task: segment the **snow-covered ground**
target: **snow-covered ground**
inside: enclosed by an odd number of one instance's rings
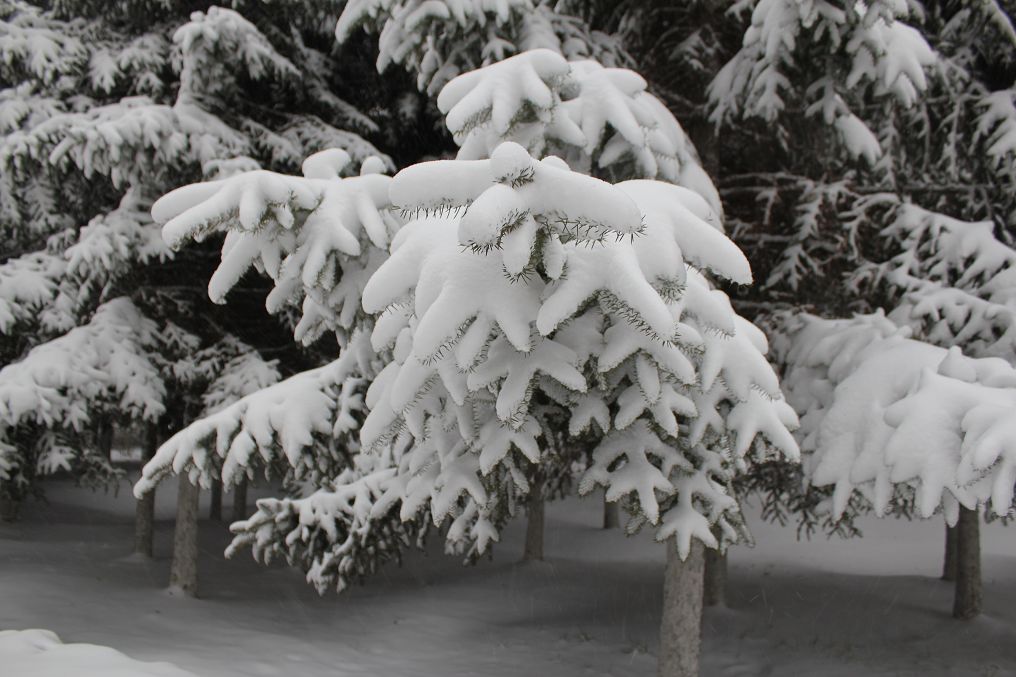
[[[340,596],[318,597],[297,572],[283,567],[262,568],[243,556],[228,562],[220,556],[228,537],[224,526],[203,524],[201,600],[179,599],[166,594],[173,493],[168,485],[160,494],[156,560],[150,563],[130,557],[133,502],[126,490],[116,497],[51,484],[48,505],[30,504],[24,522],[0,526],[0,629],[47,628],[67,643],[103,644],[138,661],[167,661],[200,677],[256,677],[260,675],[400,677],[549,675],[554,677],[654,675],[663,550],[649,540],[600,530],[598,501],[571,500],[548,507],[547,563],[520,565],[522,523],[509,528],[493,559],[469,568],[436,552],[412,555],[407,562]],[[793,528],[754,523],[758,547],[731,552],[730,609],[708,610],[704,631],[703,676],[985,676],[1016,675],[1016,531],[996,524],[983,527],[985,615],[966,624],[950,619],[951,587],[938,580],[943,532],[940,520],[915,523],[869,520],[862,540],[796,542]],[[92,648],[57,645],[38,633],[0,636],[0,673],[5,677],[39,677],[45,666],[25,659],[26,646],[47,645],[46,652],[98,656]],[[166,667],[132,664],[113,652],[103,654],[132,672],[107,672],[103,675],[177,674]],[[79,677],[88,673],[77,670],[58,674]]]
[[[194,677],[189,673],[167,663],[146,663],[134,660],[108,647],[79,643],[65,644],[51,631],[37,629],[0,631],[0,663],[6,675],[28,675],[38,677]]]

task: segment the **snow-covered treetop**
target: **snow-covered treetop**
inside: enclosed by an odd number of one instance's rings
[[[714,210],[720,213],[718,195],[699,163],[694,149],[677,120],[658,99],[648,92],[646,80],[633,71],[621,68],[606,68],[594,60],[568,61],[557,52],[545,49],[530,50],[454,78],[441,90],[437,102],[456,141],[461,147],[457,158],[467,160],[489,157],[495,148],[507,140],[521,144],[532,156],[559,155],[575,170],[613,178],[658,178],[697,190],[713,203]]]
[[[600,242],[609,237],[618,238],[635,235],[642,230],[641,216],[636,205],[607,183],[572,171],[558,158],[535,161],[524,148],[510,141],[498,147],[487,160],[426,162],[403,170],[394,179],[391,190],[391,201],[405,212],[438,212],[465,208],[459,227],[458,240],[464,246],[479,252],[497,249],[509,275],[518,276],[527,268],[538,239],[553,238],[549,248],[556,248],[555,242]],[[365,307],[372,308],[375,304],[368,302]]]
[[[544,48],[560,53],[569,59],[594,59],[610,65],[621,65],[625,58],[619,45],[609,36],[592,30],[580,19],[544,0],[352,0],[346,4],[336,26],[336,35],[340,43],[347,41],[354,31],[361,27],[379,36],[378,70],[383,71],[391,64],[402,65],[415,74],[418,88],[434,95],[450,80],[460,73],[503,60],[514,54],[533,49]]]
[[[173,35],[173,62],[180,78],[178,101],[208,98],[216,102],[230,96],[229,89],[235,86],[237,76],[242,73],[254,81],[271,78],[282,84],[288,78],[297,77],[300,73],[290,60],[279,54],[267,39],[255,26],[233,10],[213,6],[205,12],[192,12],[189,22],[177,29]],[[234,70],[238,62],[243,66],[241,71]]]
[[[1010,514],[1016,477],[1013,452],[1016,444],[1012,423],[1016,409],[1016,369],[1000,358],[968,358],[957,348],[946,349],[909,338],[909,329],[899,329],[881,313],[844,320],[826,320],[804,314],[792,322],[782,360],[789,366],[784,381],[788,399],[801,413],[801,432],[805,471],[812,484],[834,486],[832,512],[837,519],[847,507],[853,493],[858,491],[880,515],[891,509],[898,486],[913,489],[917,510],[926,518],[942,508],[952,524],[959,504],[972,508],[989,501],[997,515]]]

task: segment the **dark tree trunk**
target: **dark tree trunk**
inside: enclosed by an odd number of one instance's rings
[[[951,582],[956,580],[957,574],[958,558],[957,548],[959,532],[958,525],[951,527],[946,524],[945,552],[943,566],[942,580]]]
[[[612,502],[604,500],[603,525],[603,529],[612,529],[619,528],[620,524],[620,505],[618,501]]]
[[[156,490],[153,488],[137,501],[136,505],[135,526],[135,539],[134,552],[152,558],[154,550],[154,518],[155,496]],[[146,437],[142,453],[142,462],[146,463],[153,458],[159,445],[158,426],[154,423],[149,423],[146,428]]]
[[[114,435],[114,427],[111,420],[101,419],[96,423],[96,442],[98,450],[107,460],[111,460]]]
[[[0,491],[0,521],[11,523],[17,521],[20,513],[20,506],[17,500],[4,492]]]
[[[544,560],[544,498],[543,494],[544,486],[544,479],[542,471],[537,471],[532,479],[529,493],[527,499],[527,526],[523,561]]]
[[[200,492],[199,487],[191,483],[186,473],[179,476],[179,485],[173,554],[169,583],[171,591],[178,591],[187,596],[196,597],[198,579],[198,508]]]
[[[223,484],[221,478],[212,482],[209,515],[209,519],[215,521],[222,521],[223,491]]]
[[[961,507],[958,524],[956,581],[953,616],[958,619],[972,619],[980,614],[982,606],[982,586],[980,566],[979,515],[978,510],[971,510]]]
[[[693,538],[691,550],[686,560],[682,562],[678,555],[674,538],[670,538],[666,543],[667,559],[664,579],[663,606],[660,635],[660,647],[658,659],[658,677],[698,677],[701,636],[701,618],[703,598],[704,545]]]
[[[248,480],[244,476],[233,488],[232,522],[244,520],[248,517],[247,508],[247,496]]]
[[[726,553],[713,548],[706,548],[704,558],[703,604],[707,607],[714,606],[726,606],[727,566],[727,557]]]

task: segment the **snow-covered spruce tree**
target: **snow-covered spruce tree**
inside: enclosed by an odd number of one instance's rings
[[[455,78],[441,91],[437,102],[459,147],[458,159],[485,159],[497,145],[510,140],[521,144],[536,157],[551,153],[565,159],[573,169],[610,179],[656,178],[685,185],[705,196],[711,207],[700,206],[699,216],[718,226],[719,200],[711,181],[698,163],[697,156],[682,127],[662,103],[646,90],[646,82],[636,73],[626,69],[605,68],[593,60],[566,61],[564,57],[546,48],[528,51]],[[535,490],[529,493],[529,514],[525,558],[542,558],[542,497],[559,497],[569,490],[574,474],[545,468],[534,472]],[[589,446],[573,435],[571,441],[561,440],[560,447],[575,458],[576,469],[587,465]],[[605,503],[605,522],[616,513],[616,503]]]
[[[445,91],[438,103],[458,144],[461,160],[488,157],[490,150],[505,140],[517,141],[538,157],[552,152],[565,158],[573,168],[611,179],[658,178],[693,187],[708,198],[718,214],[719,199],[707,175],[700,168],[695,151],[669,111],[646,90],[646,82],[635,73],[610,67],[630,63],[618,37],[619,25],[632,9],[611,3],[534,0],[510,0],[501,4],[475,0],[439,2],[358,0],[347,4],[335,31],[340,42],[348,42],[359,27],[379,36],[378,70],[384,72],[397,63],[415,75],[419,89],[431,92]],[[475,98],[489,98],[493,91],[510,93],[476,119],[449,112],[468,91]],[[560,495],[570,483],[571,475],[541,478],[549,495]],[[605,503],[605,525],[617,521],[616,504]],[[536,60],[538,50],[554,52],[565,58]],[[456,108],[472,111],[476,102],[469,100]],[[463,77],[454,76],[482,65],[486,66]],[[445,90],[443,85],[453,79],[459,82]],[[532,534],[541,533],[540,525],[533,523]],[[535,502],[533,515],[543,514]],[[568,121],[569,116],[581,129],[575,129]],[[582,444],[573,449],[581,455]]]
[[[978,509],[986,504],[996,516],[1012,514],[1016,472],[1011,453],[1015,440],[1012,424],[1016,397],[1016,369],[1003,358],[968,358],[957,347],[947,349],[911,339],[909,328],[901,329],[880,313],[846,320],[826,320],[806,315],[797,320],[786,363],[792,365],[785,377],[789,401],[803,413],[801,417],[806,474],[814,484],[832,486],[832,516],[841,516],[857,495],[880,515],[890,513],[899,502],[909,502],[923,518],[942,510],[950,526],[959,523],[959,538],[963,545],[958,554],[954,616],[969,619],[980,612]]]
[[[530,467],[564,462],[544,440],[564,425],[574,434],[588,428],[600,439],[582,489],[604,484],[612,500],[624,499],[636,515],[631,528],[654,523],[659,540],[669,541],[671,588],[682,574],[681,557],[701,561],[701,544],[718,545],[711,526],[721,525],[728,540],[739,538],[737,503],[725,490],[760,432],[791,454],[796,450],[786,427],[795,421],[764,358],[765,338],[732,312],[723,294],[712,289],[701,271],[748,282],[747,261],[722,233],[696,214],[710,212],[702,197],[676,186],[638,180],[613,186],[568,170],[561,160],[535,161],[522,147],[508,142],[488,160],[428,162],[402,171],[390,190],[391,201],[417,217],[397,232],[388,258],[363,286],[364,310],[379,314],[370,335],[355,330],[335,367],[376,355],[387,359],[365,395],[370,412],[359,434],[366,450],[354,456],[349,468],[307,497],[260,501],[254,517],[233,527],[239,533],[233,548],[249,543],[262,558],[280,553],[303,566],[318,589],[343,586],[369,573],[431,523],[443,525],[450,551],[474,556],[484,552],[529,490]],[[290,441],[289,463],[308,463],[313,430],[337,436],[357,426],[355,417],[337,429],[336,404],[324,403],[317,411],[278,409],[274,421],[254,408],[289,382],[283,381],[180,433],[148,468],[139,492],[170,470],[206,477],[219,462],[224,474],[248,465],[252,452],[270,453],[274,440]],[[330,215],[319,199],[303,196],[312,180],[251,175],[232,178],[235,189],[209,183],[181,189],[156,206],[170,240],[220,226],[238,201],[249,206],[250,223],[282,222],[298,243],[307,224]],[[281,241],[270,230],[244,233],[242,219],[232,232],[256,245],[245,249],[248,262],[264,246]],[[667,628],[693,623],[686,636],[697,638],[698,608],[671,609]],[[664,670],[690,670],[698,652],[665,651]],[[290,186],[273,205],[268,180]],[[292,256],[274,246],[282,271]],[[243,202],[241,182],[257,186]],[[336,190],[359,179],[331,180]],[[344,257],[353,281],[363,279]],[[324,389],[316,384],[305,390],[315,396]]]
[[[539,443],[563,419],[572,434],[591,427],[601,436],[581,488],[584,494],[599,483],[613,501],[622,497],[634,513],[631,529],[654,524],[657,539],[668,543],[668,596],[678,596],[678,579],[701,570],[701,545],[718,546],[711,525],[724,525],[729,539],[737,538],[737,501],[725,490],[759,432],[788,453],[797,453],[786,427],[795,423],[792,411],[779,397],[777,380],[765,360],[762,335],[732,312],[724,294],[712,289],[698,269],[741,281],[751,280],[743,255],[717,230],[694,214],[705,201],[691,192],[662,183],[639,181],[612,186],[570,171],[556,158],[536,162],[518,144],[504,143],[489,160],[427,163],[400,172],[392,186],[393,203],[427,211],[464,210],[461,217],[430,216],[406,224],[393,246],[393,255],[365,288],[365,309],[413,308],[397,325],[374,329],[374,345],[394,345],[394,358],[368,391],[369,414],[361,435],[366,449],[389,449],[400,455],[398,482],[388,492],[407,518],[426,506],[435,523],[452,518],[447,537],[454,548],[482,552],[497,535],[497,522],[514,512],[514,500],[528,491],[525,467],[554,452]],[[691,674],[697,671],[697,634],[701,584],[688,581],[694,608],[680,608],[673,598],[665,611],[661,674]]]
[[[966,222],[907,203],[900,204],[886,196],[871,199],[876,210],[887,211],[892,221],[883,232],[899,249],[899,253],[886,262],[869,264],[861,272],[872,287],[900,299],[889,317],[898,325],[909,328],[915,337],[943,347],[963,349],[964,354],[976,357],[998,357],[1016,365],[1016,349],[1014,329],[1016,325],[1016,284],[1012,272],[1016,259],[1016,251],[996,238],[992,221]],[[947,523],[943,580],[957,580],[956,566],[959,560],[977,557],[979,546],[969,538],[962,541],[971,552],[959,553],[959,528]],[[976,524],[976,515],[961,512],[966,522]]]
[[[914,337],[944,346],[958,345],[971,355],[982,356],[977,331],[1001,337],[1008,312],[975,330],[967,318],[984,317],[984,300],[1004,297],[984,284],[993,275],[983,269],[966,277],[940,260],[945,251],[964,261],[976,241],[999,240],[994,256],[1010,242],[1013,186],[1013,29],[1001,3],[898,3],[894,2],[806,4],[773,0],[742,4],[750,21],[738,51],[718,74],[711,88],[715,120],[740,140],[738,157],[720,154],[725,174],[721,189],[737,241],[753,245],[755,267],[767,281],[739,302],[748,311],[800,307],[832,317],[884,307],[895,321],[915,328]],[[769,477],[754,484],[770,494],[790,498],[811,528],[816,497],[766,486]],[[779,144],[764,151],[758,143],[758,123],[776,131]],[[946,332],[947,324],[967,327],[967,335]],[[826,521],[829,528],[842,529],[845,524]]]
[[[926,130],[938,120],[938,133],[927,134],[925,144],[898,143],[897,183],[907,182],[900,200],[879,193],[858,201],[851,211],[884,226],[882,234],[890,245],[889,256],[864,265],[856,277],[858,287],[890,298],[891,319],[914,330],[914,337],[945,347],[960,347],[968,356],[999,356],[1016,365],[1016,353],[1011,342],[1012,286],[1009,270],[1013,258],[1014,198],[1016,191],[1016,89],[1016,33],[1012,26],[1013,8],[1001,1],[966,5],[959,3],[929,4],[922,28],[939,53],[941,63],[928,96],[920,100],[920,118],[910,126]],[[951,563],[957,560],[951,548],[956,541],[955,529],[947,528],[944,579],[952,579]],[[963,513],[968,522],[977,517]]]
[[[100,448],[89,424],[95,414],[119,421],[154,421],[164,414],[166,389],[156,362],[163,353],[157,325],[143,315],[129,299],[120,296],[101,305],[88,322],[47,343],[34,347],[24,358],[0,370],[0,418],[6,444],[0,459],[0,479],[4,480],[3,497],[12,512],[32,487],[37,475],[63,471],[72,472],[88,484],[103,483],[122,474]]]
[[[0,66],[2,137],[0,144],[0,229],[13,244],[0,264],[0,347],[12,378],[35,374],[30,381],[3,383],[0,387],[23,388],[17,398],[64,396],[76,415],[61,419],[41,411],[4,420],[1,491],[6,498],[20,499],[38,476],[59,464],[38,463],[62,450],[73,450],[72,468],[104,468],[87,436],[115,410],[136,419],[157,418],[162,429],[179,427],[201,411],[201,395],[210,378],[189,379],[160,348],[187,334],[178,356],[192,360],[194,351],[220,344],[234,334],[261,345],[274,339],[274,329],[255,331],[242,304],[225,313],[208,304],[201,287],[191,287],[186,281],[207,276],[207,251],[174,256],[162,241],[148,211],[152,200],[186,177],[215,177],[258,166],[294,167],[312,151],[341,144],[361,158],[375,151],[356,132],[372,132],[374,124],[339,97],[342,80],[325,76],[336,62],[329,48],[318,49],[313,6],[295,5],[285,21],[252,4],[249,21],[234,10],[212,7],[191,14],[191,4],[135,2],[115,5],[70,0],[49,5],[5,1],[0,7]],[[128,304],[157,338],[142,351],[149,364],[95,381],[110,397],[89,399],[83,390],[21,362],[34,354],[65,364],[54,352],[81,347],[76,339],[60,340],[77,329],[113,336]],[[148,410],[137,416],[130,406],[118,411],[111,398],[125,382],[128,389],[166,387],[164,399],[152,398]],[[113,303],[117,312],[97,312]]]
[[[582,165],[609,174],[660,175],[694,185],[715,201],[715,191],[695,161],[694,153],[676,120],[645,89],[645,83],[632,71],[604,69],[589,61],[572,64],[548,49],[528,52],[455,80],[442,94],[438,104],[448,112],[450,129],[461,144],[460,156],[485,157],[500,138],[524,138],[535,149],[550,146]],[[305,179],[257,173],[236,177],[221,186],[183,188],[160,202],[155,215],[168,223],[164,233],[175,248],[186,237],[205,237],[211,231],[228,231],[223,262],[211,283],[212,298],[222,298],[252,261],[276,280],[276,288],[269,297],[269,310],[278,310],[292,294],[308,290],[303,319],[297,326],[297,338],[307,341],[327,328],[340,333],[340,343],[365,319],[354,312],[364,280],[384,256],[389,233],[368,228],[381,214],[360,225],[354,221],[348,226],[360,239],[365,260],[327,232],[330,223],[354,218],[340,209],[346,191],[360,180],[329,187],[338,196],[322,201],[322,179],[335,178],[336,162],[345,163],[344,155],[324,153],[304,163]],[[232,478],[237,466],[248,469],[275,453],[265,448],[257,455],[226,453],[237,437],[252,436],[260,445],[291,436],[280,428],[285,421],[262,423],[263,419],[245,417],[246,408],[261,412],[263,407],[253,400],[232,410],[233,424],[222,426],[219,417],[195,424],[192,430],[175,438],[149,470],[149,479],[156,482],[170,466],[177,470],[187,466],[195,449],[217,448],[219,457],[201,455],[195,466],[203,474],[222,463]],[[558,495],[570,485],[573,471],[559,463],[534,472],[548,496]],[[267,558],[279,552],[308,569],[315,565],[282,544],[269,548],[267,538],[261,538],[256,554]],[[314,455],[322,452],[308,439],[303,447],[285,452],[294,468],[301,474],[302,454]],[[558,442],[583,467],[588,446],[573,438]],[[345,362],[340,380],[355,372],[370,381],[373,371],[362,358],[358,363]],[[691,199],[697,214],[717,227],[720,223],[703,199]],[[533,522],[530,554],[540,556],[542,522]],[[327,380],[305,381],[326,389],[320,401],[332,402],[336,396]],[[493,100],[494,86],[515,88],[519,96]],[[373,189],[374,210],[387,211],[387,196]],[[337,560],[356,571],[356,555],[346,554]],[[538,513],[540,492],[530,492],[530,501]],[[292,514],[287,507],[277,517],[284,526]],[[323,277],[321,263],[335,255],[338,262],[329,261]],[[376,177],[369,180],[379,187],[386,178]],[[248,419],[259,427],[246,431]],[[283,528],[277,535],[281,541],[289,531]],[[288,205],[279,216],[276,211],[282,203]],[[561,100],[561,89],[568,92],[569,99]],[[214,445],[208,431],[217,430]],[[597,102],[602,102],[605,113],[598,112]],[[265,402],[275,402],[269,390]],[[367,573],[379,562],[369,562]]]
[[[1008,242],[1012,207],[1016,110],[1012,109],[1013,31],[999,3],[906,3],[894,2],[802,4],[785,0],[761,0],[741,6],[753,8],[741,48],[722,69],[710,87],[715,121],[735,136],[745,134],[738,158],[724,157],[724,198],[736,224],[733,237],[758,246],[758,266],[767,277],[756,298],[768,307],[782,300],[792,306],[805,304],[827,315],[896,307],[900,293],[871,293],[871,268],[906,250],[908,234],[896,223],[910,219],[907,204],[969,222],[991,221],[1002,242]],[[758,146],[758,125],[774,130],[778,145],[765,149]]]
[[[590,60],[566,62],[544,50],[534,50],[458,77],[442,90],[437,105],[448,117],[448,125],[460,147],[459,159],[485,158],[496,144],[506,140],[519,142],[535,155],[550,153],[566,158],[570,166],[612,180],[642,177],[663,179],[689,187],[706,197],[714,213],[703,218],[719,225],[720,199],[681,125],[657,98],[647,91],[645,81],[635,73],[619,69],[605,69]],[[769,486],[767,468],[739,480],[738,487]],[[723,578],[725,550],[709,553],[709,573],[716,572],[718,581]],[[709,603],[723,595],[721,585],[710,585]],[[793,466],[769,464],[782,473],[795,473]],[[560,493],[563,478],[556,477],[552,493]],[[494,96],[503,91],[517,92],[517,96]],[[527,538],[527,553],[539,550],[529,548],[534,539]],[[540,533],[538,524],[529,533]],[[608,506],[605,522],[611,517]]]
[[[219,472],[231,476],[283,448],[287,462],[312,474],[319,446],[356,428],[355,400],[342,398],[351,375],[376,375],[366,400],[373,410],[360,435],[374,453],[353,454],[349,467],[306,498],[262,500],[254,517],[238,525],[234,548],[250,543],[261,558],[281,554],[302,565],[318,588],[341,587],[369,573],[432,522],[451,520],[446,535],[451,550],[474,555],[483,552],[529,488],[529,468],[560,465],[546,431],[587,429],[603,440],[584,488],[603,483],[615,499],[627,496],[636,516],[633,528],[670,514],[663,539],[680,532],[682,553],[692,550],[692,535],[716,546],[711,525],[724,525],[727,540],[739,537],[736,501],[724,493],[760,429],[785,448],[794,449],[786,429],[794,414],[777,397],[778,385],[764,358],[764,337],[733,314],[721,293],[712,290],[702,272],[750,281],[747,262],[712,223],[709,203],[689,190],[642,180],[610,186],[568,170],[561,160],[534,161],[521,146],[503,144],[498,159],[424,164],[401,173],[405,195],[387,190],[386,177],[314,178],[328,154],[307,160],[304,179],[259,172],[179,189],[155,205],[169,242],[228,229],[225,259],[210,288],[219,295],[254,261],[277,281],[272,298],[305,293],[313,319],[329,308],[346,346],[332,368],[294,378],[253,395],[178,434],[148,467],[141,493],[167,472],[185,472],[203,481]],[[397,231],[390,258],[364,287],[369,267],[398,225],[387,212],[389,192],[408,214],[464,208],[486,232],[508,258],[461,250],[456,216],[426,216]],[[447,282],[458,268],[474,272],[451,284],[440,305],[466,315],[447,336],[441,312],[433,316],[433,359],[408,359],[416,331],[429,326],[403,295],[433,300],[438,288],[418,286],[423,265]],[[519,218],[531,211],[520,246],[509,246],[497,232],[498,191],[520,200]],[[533,325],[537,309],[553,310],[534,289],[551,281],[530,267],[556,271],[559,310],[544,339]],[[476,413],[438,434],[421,402]],[[650,278],[598,289],[615,258],[630,273]],[[644,214],[656,224],[655,237],[610,243],[611,234],[640,232]],[[269,409],[298,388],[319,406]],[[363,288],[368,312],[384,311],[374,323],[348,304]],[[392,274],[404,280],[394,299],[370,299],[389,286]],[[401,392],[415,404],[403,414],[386,399]],[[633,490],[635,466],[659,477]],[[512,302],[478,292],[477,282],[492,284]],[[680,501],[670,477],[677,463],[684,471]],[[451,393],[427,375],[444,374],[459,386]],[[699,415],[683,434],[674,413]],[[483,308],[504,308],[503,321],[485,315]],[[530,265],[537,243],[548,261]],[[452,453],[441,463],[424,463],[427,455]],[[389,364],[380,371],[368,364],[376,354]],[[580,192],[588,186],[599,201],[587,204]],[[533,317],[515,315],[518,298]],[[398,375],[411,381],[407,388],[393,386]],[[493,173],[498,162],[516,174]],[[561,59],[544,51],[532,59]],[[527,186],[539,172],[539,191]],[[324,226],[333,238],[314,237]],[[325,190],[346,198],[327,201]],[[477,95],[470,105],[491,105]],[[539,339],[527,353],[518,348]]]

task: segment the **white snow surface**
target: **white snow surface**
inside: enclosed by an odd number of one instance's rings
[[[11,671],[13,647],[0,640],[0,671],[5,677],[128,676],[257,677],[263,675],[409,677],[553,675],[557,677],[654,675],[664,550],[647,536],[630,538],[599,529],[599,500],[569,500],[548,505],[547,562],[519,565],[524,524],[507,529],[492,558],[469,568],[435,550],[411,554],[402,567],[389,566],[372,580],[341,595],[318,597],[299,572],[281,567],[259,567],[243,556],[226,563],[220,554],[228,538],[224,527],[202,522],[201,600],[171,597],[163,590],[168,576],[173,490],[158,493],[156,559],[150,562],[130,558],[133,504],[125,490],[117,497],[51,482],[47,505],[31,504],[24,522],[0,525],[0,629],[50,628],[67,644],[47,648],[52,655],[82,650],[79,643],[106,645],[142,664],[91,646],[82,655],[107,656],[135,672],[86,672],[76,660],[74,672],[46,672],[40,663],[27,672]],[[797,542],[793,528],[765,524],[748,514],[758,546],[731,549],[729,609],[708,609],[704,625],[703,676],[932,677],[1016,674],[1016,537],[1000,523],[982,525],[986,614],[971,623],[950,619],[952,586],[938,580],[944,531],[941,519],[914,522],[862,518],[863,539]],[[149,661],[169,661],[185,672],[150,665]],[[48,636],[32,633],[23,639],[37,642]]]
[[[147,663],[136,661],[111,648],[83,643],[65,644],[51,631],[36,629],[18,631],[0,631],[0,657],[6,677],[92,677],[194,677],[189,673],[166,663]]]

